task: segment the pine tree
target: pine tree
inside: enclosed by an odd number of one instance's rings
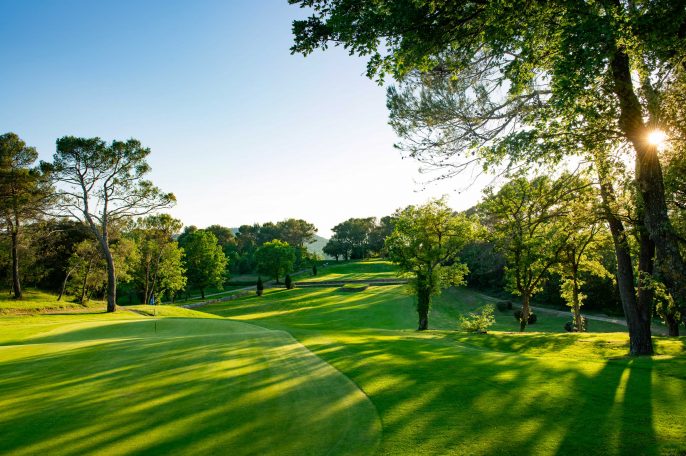
[[[258,277],[257,283],[256,286],[256,290],[257,296],[262,296],[264,291],[264,286],[261,277]]]

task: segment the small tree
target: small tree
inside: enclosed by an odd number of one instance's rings
[[[260,275],[257,280],[256,287],[256,292],[257,296],[262,296],[264,292],[264,285]]]
[[[444,199],[430,201],[423,206],[410,206],[395,213],[396,218],[394,231],[386,240],[385,246],[389,253],[389,258],[400,266],[400,269],[412,277],[410,285],[417,297],[418,330],[428,330],[428,316],[432,296],[438,294],[442,288],[453,285],[460,285],[468,271],[466,266],[459,261],[459,254],[465,244],[474,238],[476,231],[476,223],[465,216],[456,214],[447,205]]]
[[[312,275],[315,276],[317,275],[318,271],[317,272],[317,267],[316,263],[313,263],[312,268]]]
[[[204,230],[197,230],[189,233],[182,239],[182,244],[185,254],[185,262],[189,286],[199,289],[202,298],[205,299],[205,290],[211,286],[215,286],[220,289],[222,288],[227,265],[227,260],[223,251],[214,234]]]
[[[458,320],[458,326],[463,331],[485,334],[490,327],[495,324],[494,307],[492,304],[487,304],[477,312],[472,312],[465,316],[460,316]]]
[[[175,203],[175,196],[170,193],[164,193],[143,177],[151,170],[146,161],[151,149],[144,148],[138,140],[117,141],[107,144],[99,138],[80,138],[67,136],[57,140],[57,150],[53,157],[53,164],[44,164],[46,169],[52,169],[54,178],[58,185],[59,209],[62,213],[86,223],[96,240],[107,266],[107,312],[116,311],[116,298],[117,276],[115,260],[110,249],[110,233],[112,224],[139,216],[145,215],[161,208],[169,207]]]
[[[275,279],[279,284],[279,277],[283,274],[291,272],[296,258],[294,249],[286,242],[275,239],[265,243],[257,249],[255,256],[257,263],[258,272],[268,274]]]
[[[289,290],[294,288],[294,285],[291,277],[290,274],[287,274],[285,278],[285,285],[286,289],[290,289]]]

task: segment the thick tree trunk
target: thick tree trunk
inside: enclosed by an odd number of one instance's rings
[[[520,319],[520,332],[524,332],[528,323],[528,320],[530,312],[530,295],[527,291],[522,294],[522,311]]]
[[[671,337],[678,337],[680,332],[679,330],[679,326],[680,322],[676,319],[674,315],[667,315],[665,319],[668,329],[668,335]]]
[[[634,91],[629,59],[624,49],[618,48],[612,60],[611,67],[615,93],[619,101],[620,111],[619,127],[633,146],[636,154],[636,180],[637,188],[643,204],[645,226],[655,246],[660,263],[660,275],[670,293],[680,307],[683,321],[686,322],[686,263],[680,254],[678,242],[669,218],[665,198],[663,177],[657,147],[648,143],[647,138],[649,131],[643,121],[643,114],[639,100]]]
[[[601,160],[597,160],[597,167],[601,184],[600,187],[606,219],[611,231],[617,262],[617,270],[616,275],[620,298],[629,330],[630,344],[630,354],[635,356],[642,355],[653,355],[653,350],[651,336],[650,322],[640,317],[634,285],[634,274],[629,244],[622,221],[616,216],[612,210],[615,202],[614,193],[611,185],[608,181],[604,172],[606,164]]]
[[[430,306],[431,298],[431,290],[423,286],[419,286],[417,291],[418,305],[417,303],[418,321],[418,331],[428,330],[428,315]]]
[[[15,226],[11,233],[11,243],[12,265],[12,283],[13,289],[14,299],[21,300],[23,297],[20,281],[19,270],[18,243],[18,238],[17,227]]]

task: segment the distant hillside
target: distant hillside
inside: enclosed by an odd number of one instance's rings
[[[315,235],[315,241],[312,243],[307,245],[308,250],[321,256],[325,258],[329,258],[323,252],[323,248],[329,240],[321,236]],[[230,228],[235,235],[238,231],[238,228]]]

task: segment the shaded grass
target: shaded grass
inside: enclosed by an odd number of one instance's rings
[[[319,359],[285,333],[217,318],[197,318],[202,313],[160,306],[160,314],[195,318],[146,318],[129,313],[10,318],[1,322],[4,338],[0,351],[0,453],[16,455],[55,454],[294,454],[371,454],[378,444],[379,426],[377,415],[368,399],[345,377]],[[148,306],[140,306],[137,311],[149,311]]]
[[[336,293],[334,289],[269,290],[263,298],[251,297],[207,307],[207,312],[290,331],[298,340],[349,377],[369,396],[379,413],[384,428],[380,454],[650,454],[686,452],[686,412],[681,405],[686,393],[685,339],[655,338],[659,356],[636,359],[627,358],[628,336],[617,326],[612,334],[495,333],[484,335],[473,335],[447,330],[455,327],[455,311],[470,311],[483,304],[483,298],[466,290],[451,290],[435,303],[430,322],[438,330],[416,333],[413,300],[398,286],[386,286],[351,294]],[[541,323],[537,328],[546,329],[545,321],[550,318],[550,330],[561,331],[565,318],[540,315]],[[507,330],[516,325],[512,315],[496,315],[498,328]]]

